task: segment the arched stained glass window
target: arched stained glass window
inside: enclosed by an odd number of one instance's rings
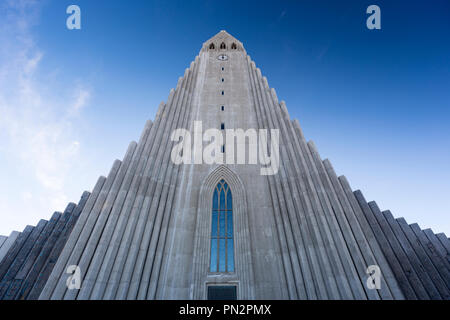
[[[213,195],[211,239],[211,249],[210,272],[234,272],[234,250],[233,227],[232,193],[227,183],[222,179],[215,188]]]

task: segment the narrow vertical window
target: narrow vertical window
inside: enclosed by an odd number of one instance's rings
[[[222,78],[222,82],[224,82],[224,78]]]
[[[222,95],[224,95],[224,91],[222,91]]]
[[[223,122],[221,125],[221,130],[224,130],[225,129],[225,125]]]
[[[234,272],[234,250],[233,227],[232,200],[232,194],[227,183],[222,179],[215,188],[213,195],[211,239],[211,249],[210,272]]]
[[[221,110],[224,111],[224,106],[221,106]]]
[[[222,71],[224,71],[224,67],[222,67]]]

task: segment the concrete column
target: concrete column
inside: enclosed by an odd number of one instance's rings
[[[269,117],[274,126],[279,129],[283,140],[285,140],[286,152],[286,165],[287,179],[291,187],[291,192],[294,192],[294,198],[297,202],[299,207],[302,207],[305,213],[305,217],[308,222],[317,257],[321,272],[321,277],[324,282],[327,295],[329,299],[339,299],[340,295],[336,279],[343,280],[336,275],[336,264],[332,269],[328,253],[333,258],[336,250],[329,250],[332,242],[331,238],[326,238],[327,230],[327,224],[319,226],[317,219],[323,216],[323,211],[316,194],[310,173],[310,168],[308,168],[303,151],[299,145],[294,146],[295,141],[288,128],[290,124],[290,120],[284,121],[280,105],[277,99],[275,90],[269,87],[266,77],[263,77],[261,83],[263,94],[263,100],[268,107]],[[304,173],[304,176],[299,176],[300,171]],[[303,221],[301,213],[298,219]],[[328,247],[324,246],[327,241]],[[284,110],[284,114],[288,117]],[[341,281],[341,285],[345,284]]]
[[[353,296],[340,259],[338,255],[335,243],[330,231],[330,227],[325,216],[326,204],[320,202],[322,187],[318,178],[315,174],[315,166],[310,157],[308,148],[303,136],[298,136],[290,119],[285,106],[284,102],[278,103],[274,89],[272,89],[273,108],[276,112],[277,116],[280,120],[280,125],[285,133],[288,142],[291,160],[292,173],[293,182],[297,184],[301,200],[306,206],[310,208],[307,212],[309,219],[314,231],[318,247],[317,247],[323,268],[323,278],[325,279],[330,299],[352,299]]]
[[[154,223],[154,227],[151,233],[151,239],[149,230],[150,225],[148,220],[144,233],[144,237],[142,243],[147,249],[145,260],[139,281],[139,284],[134,290],[131,286],[127,298],[132,298],[135,294],[138,299],[144,300],[148,298],[148,290],[150,285],[152,293],[156,291],[157,279],[152,282],[150,280],[154,274],[156,268],[155,264],[158,264],[162,254],[161,250],[164,250],[164,244],[161,245],[160,238],[165,238],[166,224],[170,217],[172,203],[167,200],[170,196],[169,189],[175,190],[174,184],[177,179],[179,165],[175,168],[170,158],[170,154],[174,144],[173,142],[168,142],[168,147],[162,163],[167,163],[168,166],[164,177],[159,183],[155,192],[150,211],[151,213],[156,206],[156,198],[160,198],[156,214],[156,218]],[[188,125],[186,118],[191,109],[192,92],[197,78],[197,63],[192,63],[189,70],[191,75],[186,91],[180,106],[181,108],[175,128],[184,128]],[[135,272],[133,277],[139,273]],[[139,256],[137,261],[141,261]],[[139,287],[139,292],[135,291]]]
[[[331,197],[332,205],[335,210],[336,216],[350,250],[357,271],[364,290],[369,300],[376,300],[381,299],[377,291],[368,289],[366,285],[367,277],[366,271],[369,265],[373,264],[373,260],[370,255],[370,250],[356,219],[353,214],[351,207],[346,198],[344,192],[337,176],[329,160],[327,159],[323,161],[323,165],[328,177],[331,190],[329,194]]]
[[[39,255],[48,238],[62,214],[55,212],[44,228],[21,267],[18,271],[14,278],[10,287],[3,297],[4,300],[11,300],[15,299],[18,294],[21,287],[26,284],[24,283],[27,276],[29,272]]]
[[[181,93],[175,104],[170,106],[172,114],[170,114],[171,120],[165,128],[161,138],[161,144],[165,148],[160,148],[152,172],[141,211],[146,213],[147,217],[144,223],[137,226],[135,236],[140,247],[140,249],[134,253],[135,255],[128,258],[127,265],[132,266],[129,270],[133,269],[127,282],[123,282],[122,288],[128,287],[126,293],[123,297],[129,300],[136,300],[140,286],[143,286],[142,291],[146,290],[143,294],[145,298],[148,281],[142,280],[142,276],[147,277],[151,274],[143,275],[143,271],[145,260],[148,255],[153,257],[155,253],[153,248],[149,248],[149,243],[153,233],[158,234],[158,230],[161,222],[158,206],[165,204],[165,199],[161,195],[163,184],[168,184],[170,177],[168,170],[170,159],[170,147],[171,143],[169,139],[172,131],[177,128],[177,124],[183,112],[187,107],[185,103],[188,92],[188,88],[192,80],[193,75],[191,70],[186,70],[184,86],[182,86]]]
[[[7,239],[9,237],[4,236],[0,236],[0,250],[3,244]]]
[[[169,188],[169,193],[167,201],[167,208],[165,210],[160,233],[154,258],[151,258],[148,254],[146,262],[142,281],[147,281],[145,276],[152,265],[146,296],[143,296],[145,289],[145,284],[140,289],[138,298],[156,299],[157,290],[164,285],[161,281],[164,271],[161,266],[164,264],[163,260],[167,255],[167,250],[166,246],[168,235],[169,223],[174,220],[172,214],[174,210],[173,206],[175,194],[175,192],[180,184],[181,177],[180,173],[180,165],[176,166],[171,162],[174,171]],[[194,78],[189,89],[189,100],[185,108],[185,112],[181,123],[181,127],[186,128],[188,127],[192,116],[193,109],[192,105],[193,101],[193,92],[198,80],[199,57],[197,56],[195,60],[195,64],[190,67],[193,68]],[[156,240],[152,239],[152,243]]]
[[[427,237],[439,253],[443,258],[450,262],[450,255],[447,254],[447,250],[443,247],[441,243],[435,235],[431,229],[427,229],[423,230],[423,232]]]
[[[161,228],[157,242],[157,248],[155,249],[155,255],[148,255],[145,263],[145,267],[141,281],[141,285],[139,289],[138,298],[151,300],[156,299],[156,290],[157,292],[160,277],[162,278],[161,273],[165,273],[161,269],[162,261],[166,251],[166,246],[168,230],[168,225],[172,219],[173,215],[172,215],[175,190],[176,190],[179,183],[177,184],[180,166],[177,166],[171,170],[175,171],[172,176],[168,191],[169,193],[166,203],[167,208],[164,211],[163,215],[164,215]],[[183,121],[181,125],[182,128],[187,128],[192,108],[191,103],[192,99],[190,99],[189,104],[185,107],[186,111],[183,117]],[[152,236],[151,244],[155,241]],[[194,71],[196,79],[198,73]],[[170,166],[174,167],[173,162]],[[198,63],[198,57],[195,62]]]
[[[402,296],[394,275],[372,231],[353,193],[349,183],[343,175],[339,180],[345,193],[363,233],[365,238],[371,249],[374,261],[383,271],[383,275],[379,292],[382,299],[393,299],[394,296],[398,298]]]
[[[378,265],[379,263],[375,258],[368,241],[367,236],[363,229],[363,227],[358,220],[354,208],[359,209],[359,206],[353,206],[349,200],[348,196],[353,195],[350,186],[345,183],[347,179],[343,176],[337,177],[335,188],[337,188],[337,192],[344,210],[344,212],[351,228],[359,247],[363,258],[366,264],[366,269],[372,265]],[[392,296],[383,276],[381,279],[381,290],[371,290],[367,292],[373,293],[376,292],[383,299],[392,299]],[[386,272],[390,271],[388,266],[382,264],[381,267],[385,266]],[[332,181],[336,178],[333,174]],[[361,222],[365,221],[361,218]],[[365,278],[367,279],[367,274]]]
[[[169,106],[169,111],[168,121],[165,127],[160,131],[161,135],[160,137],[161,147],[158,149],[155,160],[149,175],[150,179],[145,192],[145,197],[141,209],[141,213],[139,219],[143,219],[142,222],[137,224],[133,240],[137,250],[129,252],[116,299],[136,299],[139,288],[143,267],[147,253],[154,254],[153,250],[149,252],[148,243],[152,234],[153,228],[158,228],[158,220],[156,220],[157,207],[159,203],[164,201],[161,197],[161,188],[163,183],[167,183],[165,177],[168,165],[171,149],[166,147],[169,145],[171,132],[176,129],[176,126],[181,115],[181,108],[186,109],[185,101],[189,85],[192,81],[193,74],[191,70],[186,69],[182,87],[173,104]]]
[[[90,236],[93,229],[99,213],[109,192],[116,175],[120,167],[120,161],[116,160],[108,176],[102,185],[102,188],[97,198],[93,207],[89,206],[89,214],[87,214],[86,219],[83,219],[83,213],[80,217],[76,226],[73,231],[73,232],[77,231],[74,235],[73,241],[71,236],[69,240],[72,240],[73,244],[68,242],[69,248],[66,243],[66,246],[69,250],[67,260],[64,254],[63,258],[66,263],[62,268],[60,275],[59,274],[57,284],[51,296],[51,300],[58,300],[62,299],[67,288],[66,283],[67,278],[66,271],[69,266],[74,265],[78,265],[80,257]],[[81,231],[75,230],[79,222]],[[82,278],[84,277],[86,270],[81,270]]]
[[[421,262],[418,258],[414,250],[409,243],[398,224],[394,218],[390,211],[383,211],[382,213],[390,226],[397,239],[411,264],[416,272],[427,292],[431,299],[440,301],[441,297]]]
[[[115,220],[108,220],[108,224],[114,222],[106,229],[109,230],[111,239],[107,241],[101,239],[100,243],[103,249],[97,248],[96,255],[100,255],[98,259],[103,259],[101,265],[99,262],[97,268],[91,268],[89,272],[94,272],[93,277],[96,277],[96,281],[89,286],[84,286],[77,299],[87,299],[96,286],[99,284],[104,288],[109,275],[105,274],[105,267],[110,265],[113,258],[112,253],[113,248],[111,241],[115,244],[117,243],[118,231],[124,224],[124,217],[121,212],[129,190],[138,162],[141,158],[143,149],[151,129],[152,121],[147,122],[133,156],[117,198],[116,202],[113,208],[111,215],[116,216]],[[98,299],[99,293],[95,291],[92,298]]]
[[[166,110],[166,106],[163,102],[159,108],[155,121],[151,128],[149,136],[143,152],[142,158],[139,162],[137,170],[135,174],[120,217],[125,217],[118,223],[121,231],[120,238],[115,247],[111,248],[117,253],[113,255],[115,259],[112,264],[106,264],[105,266],[109,271],[109,277],[104,290],[102,283],[94,288],[95,297],[93,294],[94,299],[103,295],[103,299],[115,299],[116,294],[125,261],[130,248],[130,243],[133,236],[135,225],[137,218],[137,209],[142,193],[139,189],[141,184],[147,179],[146,172],[147,163],[152,161],[151,155],[151,151],[154,147],[159,126],[163,126],[166,120],[165,114]],[[172,89],[169,99],[170,104],[175,93]],[[181,77],[177,88],[181,85]]]
[[[412,230],[422,246],[426,253],[433,263],[433,264],[438,271],[441,277],[445,280],[447,288],[450,288],[450,265],[447,260],[442,257],[437,251],[431,242],[422,231],[418,224],[410,224],[411,231]]]
[[[399,218],[395,220],[401,228],[404,234],[408,240],[411,246],[420,260],[426,272],[432,280],[442,299],[446,300],[450,300],[450,293],[449,289],[445,286],[445,281],[439,274],[439,273],[426,253],[422,247],[419,241],[407,223],[404,218]]]
[[[281,225],[284,227],[278,231],[285,236],[287,247],[281,249],[289,256],[289,260],[284,266],[291,266],[292,270],[287,269],[286,273],[287,277],[292,279],[291,283],[288,279],[288,283],[295,284],[295,288],[290,288],[291,299],[305,298],[316,299],[317,295],[316,290],[310,268],[308,264],[308,259],[305,246],[303,243],[302,234],[299,230],[295,215],[294,205],[289,197],[290,193],[284,191],[281,185],[280,176],[284,169],[281,159],[283,158],[283,152],[280,156],[280,166],[279,173],[274,176],[268,176],[269,184],[275,206],[279,204],[279,209],[275,207],[274,214],[277,221],[277,225]],[[250,72],[251,81],[254,94],[254,102],[262,120],[259,128],[274,128],[270,124],[267,112],[263,105],[261,91],[259,83],[261,77],[254,63],[251,61]],[[280,149],[283,150],[282,140],[280,142]],[[289,215],[295,220],[290,220]]]
[[[356,275],[351,275],[346,272],[346,268],[351,262],[351,258],[347,250],[337,222],[333,217],[331,205],[326,195],[326,192],[320,178],[315,160],[313,158],[311,147],[308,146],[303,136],[299,135],[300,129],[298,122],[289,120],[287,112],[282,111],[285,113],[286,121],[289,125],[290,130],[298,150],[305,155],[304,159],[310,175],[312,184],[311,191],[317,197],[315,201],[319,201],[318,210],[320,210],[318,217],[318,223],[331,264],[334,266],[334,275],[338,284],[341,299],[352,299],[356,296],[352,293],[351,278]],[[280,105],[281,110],[286,109],[283,101]],[[347,268],[347,271],[351,273],[351,268]],[[298,126],[298,130],[296,133],[296,126]]]
[[[436,234],[436,236],[442,245],[446,250],[448,256],[450,253],[450,241],[444,233],[438,233],[440,234]]]
[[[34,244],[45,227],[47,223],[47,220],[40,220],[37,225],[30,234],[26,241],[25,241],[12,262],[6,272],[1,279],[0,286],[0,299],[2,299],[9,287],[12,283],[14,278],[26,259]]]
[[[85,288],[92,288],[95,282],[97,271],[100,267],[102,260],[101,258],[93,259],[94,253],[99,251],[99,255],[102,256],[110,240],[111,234],[117,221],[117,215],[113,214],[111,215],[112,208],[116,203],[117,195],[122,184],[135,150],[136,148],[136,142],[131,142],[128,148],[123,163],[122,163],[100,212],[97,220],[78,264],[81,270],[85,270],[85,276],[83,280],[83,286],[79,292],[75,290],[68,290],[65,295],[64,299],[74,300],[80,292],[80,294],[87,292],[88,294],[81,297],[80,299],[88,299],[90,289],[85,292]]]
[[[118,228],[118,224],[122,225],[123,221],[120,214],[131,183],[132,178],[135,172],[138,159],[142,156],[143,140],[147,137],[151,126],[151,122],[148,122],[140,140],[140,145],[134,142],[129,146],[134,149],[133,153],[127,152],[130,156],[130,160],[125,156],[124,164],[127,163],[126,168],[126,172],[121,185],[117,192],[116,199],[112,207],[110,217],[95,252],[95,254],[89,268],[85,283],[78,296],[80,300],[89,299],[92,291],[97,282],[103,282],[108,281],[104,274],[101,270],[104,264],[110,263],[111,255],[106,253],[111,247],[111,241],[116,241],[114,237]]]
[[[15,299],[26,300],[37,300],[44,286],[63,247],[66,242],[68,236],[60,236],[64,229],[68,228],[73,219],[72,226],[85,204],[90,194],[89,192],[84,192],[77,206],[71,211],[70,207],[66,208],[64,214],[58,213],[60,217],[57,222],[30,270],[27,275]],[[69,232],[71,231],[71,226]]]
[[[13,231],[5,241],[0,249],[0,265],[1,265],[3,261],[2,261],[20,234],[21,233],[17,231]]]
[[[171,106],[177,103],[186,79],[181,77],[174,93],[170,98],[170,103],[164,108],[164,112],[161,117],[161,122],[155,133],[154,143],[148,153],[142,180],[137,188],[137,195],[135,200],[133,206],[122,243],[117,257],[120,258],[120,262],[116,262],[114,266],[113,273],[114,278],[110,278],[106,292],[106,299],[126,299],[130,280],[135,257],[139,251],[140,245],[139,241],[140,235],[137,230],[145,224],[148,212],[142,209],[148,202],[151,195],[148,191],[148,188],[156,162],[160,148],[162,149],[161,137],[166,129],[168,124],[172,122],[174,110]]]
[[[388,240],[408,279],[411,286],[413,287],[418,299],[425,300],[429,299],[429,296],[408,258],[397,239],[394,233],[390,227],[385,217],[381,212],[378,207],[376,203],[372,201],[368,203],[382,230]]]
[[[174,120],[176,108],[179,104],[180,97],[183,96],[188,78],[188,72],[186,71],[180,91],[175,93],[174,103],[167,106],[167,115],[164,119],[165,123],[157,133],[156,140],[158,143],[153,145],[152,152],[154,155],[148,163],[145,171],[147,177],[140,186],[138,193],[138,201],[137,206],[133,208],[134,214],[138,216],[137,222],[134,228],[131,244],[121,276],[115,299],[121,300],[126,299],[131,285],[133,286],[132,290],[137,290],[138,280],[132,280],[136,264],[136,260],[140,252],[146,250],[145,246],[142,242],[143,231],[147,222],[153,223],[153,217],[149,216],[150,205],[154,195],[154,180],[161,168],[161,154],[164,153],[167,142],[170,136],[170,130],[175,124]]]
[[[399,285],[403,294],[405,299],[412,300],[418,299],[406,276],[397,258],[384,234],[371,210],[366,201],[361,191],[357,189],[354,193],[357,200],[376,238],[379,243],[382,250],[395,276],[395,279]],[[395,294],[395,291],[393,291],[395,299],[402,299],[402,297]]]
[[[154,127],[157,127],[159,122],[159,117],[157,117],[154,124],[150,121],[147,122],[142,135],[139,141],[135,155],[130,166],[130,169],[125,179],[125,186],[121,192],[125,199],[124,203],[120,209],[120,215],[113,235],[104,258],[104,261],[98,274],[97,279],[91,294],[91,299],[102,299],[110,277],[117,253],[119,249],[120,243],[125,232],[131,209],[132,201],[134,201],[136,194],[132,192],[133,188],[133,183],[136,184],[138,174],[137,173],[142,171],[142,166],[146,156],[146,150],[152,142],[150,133],[155,131]]]
[[[322,266],[316,250],[318,246],[312,230],[311,222],[305,214],[310,208],[307,203],[301,202],[298,187],[290,178],[292,174],[289,169],[289,158],[285,138],[281,137],[280,142],[280,168],[278,173],[275,177],[275,184],[286,204],[286,211],[280,213],[287,215],[285,222],[288,229],[292,229],[292,233],[295,245],[294,250],[299,250],[297,259],[300,259],[301,271],[303,275],[294,273],[294,278],[300,278],[296,281],[298,290],[300,296],[305,296],[303,289],[305,286],[307,298],[316,299],[327,299],[328,295],[321,270]],[[255,85],[257,89],[259,100],[259,104],[263,114],[265,114],[266,123],[265,127],[269,129],[281,129],[274,121],[267,102],[264,85],[264,79],[259,68],[254,68],[255,81]],[[309,265],[303,262],[309,261]]]
[[[333,200],[334,202],[334,207],[338,208],[337,197],[332,195],[334,191],[329,180],[320,156],[313,142],[309,140],[308,145],[312,159],[315,163],[315,167],[317,171],[318,179],[320,179],[321,187],[323,195],[322,203],[326,204],[327,211],[326,216],[329,221],[330,228],[335,241],[338,252],[340,257],[348,280],[351,288],[353,297],[358,300],[367,299],[352,258],[352,254],[347,246],[344,236],[345,229],[341,230],[337,219],[333,209]],[[294,125],[297,131],[301,131],[298,121],[294,121]],[[356,242],[353,246],[356,247]],[[349,236],[346,237],[351,240]]]
[[[19,234],[19,235],[2,261],[0,265],[0,282],[4,278],[12,264],[13,264],[16,258],[23,246],[26,241],[34,229],[36,227],[30,226],[26,226],[22,233]]]
[[[106,180],[106,177],[100,177],[97,182],[77,221],[65,245],[64,249],[61,253],[45,285],[40,294],[39,299],[42,300],[46,300],[50,299],[53,292],[56,286],[60,279],[64,274],[66,270],[66,265],[69,258],[75,246],[81,232],[85,224],[91,210],[94,205],[101,190]]]
[[[122,164],[122,161],[116,160],[113,165],[94,206],[91,211],[87,220],[70,256],[66,265],[64,271],[70,266],[73,265],[78,266],[83,253],[91,236],[95,237],[99,235],[93,235],[93,231],[105,202]],[[52,295],[52,300],[59,300],[63,299],[67,290],[66,279],[67,281],[67,275],[60,277],[59,281]],[[81,278],[84,279],[87,271],[87,270],[81,270]]]
[[[327,287],[335,288],[330,291],[330,298],[335,299],[352,299],[353,295],[341,261],[338,254],[338,251],[330,230],[330,226],[326,216],[330,215],[330,208],[326,198],[323,198],[325,192],[318,176],[316,167],[297,121],[293,123],[290,119],[284,102],[278,103],[274,89],[272,89],[272,97],[275,103],[273,109],[276,110],[280,119],[284,117],[284,122],[286,126],[286,131],[283,135],[289,136],[288,140],[292,146],[291,152],[292,156],[291,162],[295,168],[293,175],[300,191],[300,195],[303,203],[309,203],[309,219],[316,233],[316,237],[321,253],[324,266],[324,278],[327,279]],[[299,127],[297,132],[295,125]],[[280,126],[284,127],[283,122]]]
[[[297,268],[297,263],[291,264],[291,253],[289,249],[292,245],[293,241],[291,236],[286,231],[286,226],[280,213],[281,211],[279,196],[275,184],[275,179],[272,177],[267,177],[274,213],[274,219],[277,233],[277,237],[279,241],[280,252],[282,260],[280,264],[281,270],[290,299],[298,299],[296,284],[297,283],[294,279],[294,273],[293,268]],[[267,119],[261,110],[256,91],[253,71],[255,68],[254,61],[253,63],[248,55],[247,60],[247,64],[254,106],[259,128],[264,128]],[[303,284],[303,286],[298,289],[302,298],[306,299],[306,292]]]
[[[78,204],[75,208],[68,206],[54,228],[47,242],[43,248],[39,256],[27,277],[26,283],[34,284],[30,286],[22,286],[20,293],[20,299],[37,300],[47,282],[69,236],[79,216],[90,196],[90,192],[84,192]]]

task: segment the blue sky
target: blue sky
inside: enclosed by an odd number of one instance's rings
[[[6,0],[0,3],[0,234],[9,234],[13,229],[21,231],[26,224],[36,224],[40,218],[48,219],[54,211],[61,211],[69,201],[77,202],[83,191],[91,189],[99,175],[106,175],[115,158],[121,159],[130,141],[138,139],[146,120],[153,119],[160,101],[166,101],[169,91],[200,50],[202,43],[223,29],[238,38],[288,107],[291,117],[299,119],[307,138],[314,140],[323,158],[329,158],[339,175],[345,175],[354,189],[361,189],[368,200],[376,200],[383,210],[390,209],[394,215],[450,235],[450,49],[450,2],[442,1],[200,1]],[[66,27],[66,8],[71,4],[80,5],[82,17],[82,30],[70,32]],[[381,8],[382,30],[371,31],[366,28],[366,7],[375,3]]]

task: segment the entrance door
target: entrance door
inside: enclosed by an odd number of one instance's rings
[[[208,300],[237,300],[237,287],[235,286],[208,286]]]

